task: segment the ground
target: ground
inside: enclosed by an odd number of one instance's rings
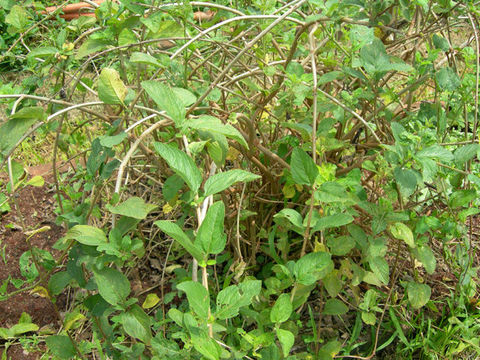
[[[31,240],[32,246],[49,251],[55,256],[55,252],[52,252],[52,245],[61,237],[64,232],[62,227],[55,225],[55,216],[54,211],[55,203],[51,184],[47,183],[42,187],[28,186],[19,191],[17,201],[19,208],[18,213],[14,207],[11,212],[0,215],[0,252],[5,252],[0,261],[0,284],[9,277],[14,278],[22,278],[19,263],[19,257],[30,248],[22,230],[22,217],[25,227],[29,230],[49,225],[50,230],[35,235]],[[0,303],[0,327],[9,328],[17,322],[23,312],[29,313],[33,322],[41,328],[59,329],[59,322],[51,302],[47,299],[28,292],[22,292]],[[28,353],[17,343],[8,348],[7,355],[10,360],[35,359],[40,358],[40,353]],[[9,293],[17,289],[10,283],[7,289]],[[65,304],[58,303],[60,308]],[[1,347],[0,354],[4,351]]]

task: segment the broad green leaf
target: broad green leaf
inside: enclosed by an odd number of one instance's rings
[[[297,147],[292,151],[291,162],[291,171],[293,179],[296,183],[309,186],[313,185],[318,174],[318,169],[316,165],[313,161],[311,157],[303,150]]]
[[[424,284],[414,283],[416,282],[410,282],[407,286],[408,299],[411,305],[415,309],[419,309],[425,305],[430,299],[431,293],[431,289],[428,285]]]
[[[328,299],[325,304],[324,307],[323,314],[330,315],[342,315],[348,312],[348,307],[341,301],[337,299]]]
[[[28,185],[36,187],[42,187],[45,183],[45,181],[43,177],[38,175],[33,177],[24,185]]]
[[[197,119],[193,119],[188,122],[187,125],[190,128],[202,131],[209,132],[213,134],[217,134],[222,135],[228,138],[235,140],[243,146],[248,149],[249,148],[247,143],[240,132],[230,124],[223,124],[221,120],[215,117],[207,115],[202,115]]]
[[[329,296],[333,298],[337,296],[343,288],[343,282],[341,279],[341,275],[338,270],[334,270],[321,280],[324,286],[327,291]]]
[[[133,52],[130,58],[130,62],[134,63],[151,65],[157,67],[162,67],[161,63],[153,56],[145,53],[139,52]]]
[[[322,85],[337,79],[343,75],[344,74],[340,71],[333,71],[326,73],[319,77],[318,80],[318,85]]]
[[[186,110],[181,100],[175,92],[168,86],[162,83],[155,81],[145,81],[140,84],[147,93],[154,101],[158,106],[160,110],[164,110],[172,119],[175,123],[177,127],[182,127],[185,121]]]
[[[171,237],[176,241],[192,256],[199,261],[204,261],[204,253],[200,249],[196,247],[190,239],[183,231],[178,225],[172,222],[164,220],[160,220],[153,223],[156,225],[164,232]]]
[[[39,121],[44,121],[46,118],[46,114],[42,107],[25,107],[16,112],[15,114],[11,115],[9,120],[0,126],[0,150],[4,155],[11,151],[16,144],[33,124]]]
[[[157,208],[157,205],[145,203],[143,199],[139,197],[131,197],[122,203],[115,206],[108,205],[107,203],[106,207],[111,213],[125,216],[130,217],[141,220],[146,218],[149,212]]]
[[[188,107],[196,102],[197,98],[193,93],[186,89],[177,87],[173,87],[175,88],[171,88],[184,107]]]
[[[416,154],[419,157],[435,158],[443,161],[446,162],[452,161],[454,157],[452,153],[448,150],[441,146],[437,144],[425,148],[420,151]]]
[[[66,236],[65,234],[65,239],[72,239],[77,241],[82,244],[92,246],[96,246],[107,243],[107,238],[104,232],[100,229],[92,226],[86,225],[77,225],[72,228],[68,230]]]
[[[395,180],[399,186],[401,194],[405,197],[410,196],[415,191],[417,184],[417,179],[416,175],[414,171],[410,169],[404,169],[397,166],[394,170],[394,176]]]
[[[337,354],[341,351],[342,347],[342,343],[336,340],[331,340],[333,341],[329,341],[326,345],[322,346],[318,354],[318,359],[327,360],[333,360]]]
[[[137,43],[138,41],[135,35],[132,30],[127,28],[123,28],[118,36],[118,46],[123,46]]]
[[[34,332],[38,330],[39,326],[33,323],[22,323],[18,322],[20,323],[13,325],[9,330],[8,328],[9,337],[13,338],[18,337],[23,334],[30,332]]]
[[[195,163],[186,153],[176,148],[159,142],[155,142],[154,145],[155,150],[160,154],[174,172],[181,177],[193,192],[197,193],[202,181],[202,175]]]
[[[297,282],[303,285],[313,285],[317,281],[324,277],[333,270],[333,262],[329,253],[323,252],[314,252],[306,255],[301,258],[295,263],[294,268],[294,272]]]
[[[368,325],[375,325],[376,322],[376,318],[375,313],[362,311],[361,316],[364,323]]]
[[[450,48],[449,42],[444,38],[436,34],[434,34],[432,38],[435,48],[440,49],[445,52],[448,52]]]
[[[157,294],[153,293],[149,293],[144,301],[142,305],[142,308],[147,309],[149,309],[153,307],[159,303],[161,299],[159,298]]]
[[[418,260],[422,263],[425,269],[428,274],[433,274],[436,268],[436,259],[434,254],[430,247],[427,245],[423,245],[423,246],[413,249],[413,253]]]
[[[110,41],[103,39],[95,39],[89,38],[82,44],[78,50],[76,55],[76,59],[79,60],[86,56],[93,54],[93,53],[105,50],[111,45]]]
[[[282,323],[288,320],[293,310],[293,307],[290,299],[290,295],[288,293],[284,293],[279,296],[271,310],[270,315],[270,320],[274,323]]]
[[[195,244],[196,247],[201,248],[206,255],[213,254],[218,254],[223,251],[226,243],[226,234],[224,234],[224,227],[225,207],[223,201],[218,201],[208,208],[205,218],[200,226],[196,237]]]
[[[138,339],[149,345],[151,340],[152,336],[150,325],[151,327],[151,318],[143,311],[141,307],[135,304],[126,312],[121,314],[120,317],[122,325],[126,333],[132,337]]]
[[[166,201],[169,202],[178,194],[179,190],[183,187],[185,183],[182,178],[178,175],[174,174],[165,180],[162,190],[163,195]]]
[[[477,153],[479,149],[479,144],[468,144],[461,147],[457,148],[454,154],[455,162],[461,165],[465,164],[465,163],[473,158]]]
[[[232,285],[225,288],[218,293],[216,301],[217,307],[217,311],[215,314],[215,318],[222,320],[231,318],[237,315],[241,307],[250,305],[254,296],[259,296],[261,289],[261,280],[246,280],[238,285]]]
[[[176,288],[186,293],[190,309],[203,319],[205,320],[208,318],[208,314],[210,305],[210,300],[208,292],[199,282],[189,281],[179,283]]]
[[[331,238],[327,239],[327,245],[331,251],[332,255],[341,256],[347,255],[355,246],[355,239],[349,236],[339,236],[341,237]]]
[[[107,104],[114,105],[118,104],[122,104],[127,94],[127,88],[121,79],[119,74],[116,70],[109,68],[103,68],[99,77],[98,84],[98,95],[100,100]]]
[[[285,358],[287,357],[290,351],[294,344],[295,338],[293,333],[287,330],[277,328],[276,331],[277,336],[280,343],[282,347],[283,354]]]
[[[325,216],[317,220],[313,228],[312,233],[317,231],[321,231],[330,228],[334,228],[349,224],[354,220],[353,216],[349,214],[340,213],[337,214]]]
[[[435,78],[441,90],[453,91],[461,85],[461,81],[455,70],[447,66],[442,68],[436,72]]]
[[[411,230],[408,226],[402,223],[398,222],[395,223],[391,225],[390,225],[389,229],[393,236],[397,239],[403,240],[410,248],[414,248],[416,246],[415,243],[412,231]]]
[[[52,275],[49,280],[48,285],[49,290],[52,295],[57,295],[61,293],[70,282],[73,279],[70,274],[66,271],[61,271]]]
[[[244,170],[239,169],[235,169],[220,173],[219,173],[208,178],[204,186],[205,192],[204,196],[212,195],[220,192],[228,188],[234,184],[238,182],[250,182],[261,177]]]
[[[116,135],[112,136],[99,136],[100,144],[105,147],[110,148],[111,148],[119,144],[127,137],[126,133],[122,131]]]
[[[222,350],[213,338],[209,337],[205,330],[197,326],[189,328],[192,342],[194,347],[205,359],[212,360],[219,360],[222,352]],[[188,313],[184,315],[189,315]]]
[[[476,190],[472,189],[467,189],[469,190],[458,190],[454,192],[450,195],[449,201],[449,205],[453,208],[463,207],[464,206],[468,206],[470,202],[477,198],[477,195]]]
[[[105,301],[112,305],[118,305],[124,302],[130,293],[130,283],[126,276],[117,270],[112,268],[107,267],[100,270],[93,269],[94,278],[96,282],[98,289],[99,293]]]
[[[389,282],[389,266],[385,259],[383,257],[377,256],[375,257],[374,257],[369,260],[369,264],[373,272],[384,285],[387,285]]]
[[[299,233],[303,233],[304,229],[302,216],[298,211],[293,209],[285,208],[273,216],[274,219],[287,219],[292,225],[296,227],[299,232]]]
[[[63,360],[73,359],[77,354],[74,346],[69,337],[65,335],[52,335],[45,338],[45,342],[48,348],[54,355]]]
[[[45,58],[50,56],[54,56],[57,53],[59,53],[59,51],[56,47],[48,46],[46,47],[40,47],[32,50],[28,55],[28,57],[39,58]]]
[[[29,19],[30,17],[24,6],[16,5],[11,8],[10,12],[6,15],[4,19],[6,24],[10,24],[12,28],[9,28],[9,31],[14,30],[14,32],[22,32],[26,28],[29,23]]]

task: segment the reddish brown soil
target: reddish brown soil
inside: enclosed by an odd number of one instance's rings
[[[53,197],[54,193],[50,189],[50,184],[42,187],[35,187],[29,186],[19,191],[17,195],[18,213],[12,203],[12,211],[0,216],[0,251],[5,250],[5,261],[0,257],[0,284],[9,277],[18,279],[22,279],[19,263],[20,256],[29,249],[24,231],[35,229],[45,226],[49,226],[50,230],[34,235],[31,240],[32,246],[49,251],[55,258],[59,255],[52,251],[52,245],[63,235],[63,229],[54,224],[55,215],[53,211],[55,206]],[[41,328],[47,325],[54,329],[58,329],[58,320],[52,304],[49,300],[26,291],[15,295],[4,301],[0,301],[0,327],[10,327],[17,323],[22,312],[26,312],[32,317],[32,321]],[[10,346],[7,352],[8,359],[37,359],[42,355],[29,353],[18,345]],[[8,293],[17,290],[10,282],[7,289]],[[0,357],[4,351],[0,341]]]

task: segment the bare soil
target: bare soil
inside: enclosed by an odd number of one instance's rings
[[[51,252],[55,259],[59,255],[52,250],[52,245],[63,235],[64,231],[62,227],[55,225],[55,217],[54,210],[55,206],[54,193],[51,189],[51,185],[47,183],[42,187],[36,187],[28,186],[17,193],[18,212],[12,205],[12,211],[5,214],[0,214],[0,252],[5,251],[5,260],[0,257],[0,284],[10,277],[14,279],[23,279],[19,264],[19,258],[29,248],[24,231],[35,229],[45,226],[49,226],[50,230],[34,235],[31,240],[31,246]],[[51,301],[28,291],[24,291],[13,296],[4,301],[0,301],[0,327],[8,328],[17,323],[22,313],[26,311],[31,317],[33,322],[41,328],[46,327],[58,330],[60,323]],[[9,347],[7,351],[8,359],[16,360],[41,358],[41,353],[30,353],[24,350],[20,345],[16,344]],[[17,290],[10,282],[6,293],[10,293]],[[65,304],[58,300],[57,304],[61,310]],[[0,339],[0,358],[4,350]]]

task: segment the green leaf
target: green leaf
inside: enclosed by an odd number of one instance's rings
[[[18,336],[29,332],[34,332],[38,330],[39,326],[35,324],[30,322],[28,323],[23,323],[19,322],[19,323],[12,326],[8,331],[9,334],[11,338],[20,337]]]
[[[324,230],[330,228],[334,228],[349,224],[354,220],[353,216],[349,214],[339,213],[338,214],[330,215],[319,218],[316,222],[311,233]]]
[[[182,178],[178,175],[174,174],[166,179],[164,183],[162,190],[163,195],[166,201],[169,202],[178,194],[179,190],[183,187],[185,183]]]
[[[126,333],[132,337],[140,340],[149,345],[152,337],[151,328],[151,320],[149,316],[143,311],[141,307],[135,304],[126,312],[121,314],[120,317],[122,325]]]
[[[468,144],[461,147],[457,148],[454,154],[455,162],[461,165],[465,164],[465,163],[473,158],[477,153],[479,149],[479,144]]]
[[[190,281],[179,283],[176,288],[186,293],[190,309],[203,319],[205,320],[208,318],[208,314],[210,306],[210,300],[208,291],[198,282]]]
[[[293,307],[290,299],[290,295],[288,293],[284,293],[279,296],[271,310],[270,315],[270,320],[274,323],[282,323],[288,320],[293,310]]]
[[[368,325],[375,325],[376,322],[376,318],[375,313],[362,311],[361,316],[364,323]]]
[[[197,98],[193,93],[186,89],[177,87],[173,87],[175,88],[171,88],[184,107],[188,107],[196,102]]]
[[[371,258],[369,261],[370,266],[373,272],[384,285],[387,285],[389,282],[389,266],[387,262],[383,257],[378,256]]]
[[[8,15],[6,15],[4,19],[6,24],[12,25],[14,32],[21,32],[25,29],[29,22],[28,20],[30,16],[23,6],[15,5],[11,9]]]
[[[45,181],[43,177],[41,176],[35,176],[31,178],[25,185],[28,185],[36,187],[42,187],[45,183]]]
[[[446,162],[452,161],[454,157],[452,153],[448,150],[441,146],[437,144],[425,148],[420,151],[416,154],[419,157],[435,158],[443,161]]]
[[[201,248],[206,255],[213,254],[217,254],[223,251],[226,243],[226,236],[224,233],[224,227],[225,207],[223,202],[219,201],[210,206],[204,219],[198,231],[195,242],[195,246]]]
[[[41,47],[33,49],[28,55],[28,57],[37,58],[45,58],[50,56],[54,56],[57,53],[59,53],[59,51],[56,47],[48,46],[46,47]]]
[[[316,165],[311,158],[305,151],[300,148],[296,147],[292,152],[291,161],[291,171],[293,179],[297,184],[312,186],[315,182],[316,178],[318,174],[318,169]]]
[[[402,223],[398,222],[395,223],[391,225],[390,225],[389,229],[393,236],[397,239],[403,240],[410,248],[414,248],[416,246],[415,243],[412,231],[411,230],[408,226]]]
[[[149,213],[157,207],[157,205],[145,203],[143,199],[139,197],[131,197],[122,203],[115,206],[108,204],[107,203],[106,207],[111,213],[125,216],[130,217],[141,220],[146,218]]]
[[[181,128],[185,122],[186,110],[178,96],[171,88],[166,85],[156,81],[145,81],[140,84],[143,88],[159,107],[160,110],[164,110],[172,119],[177,127]]]
[[[331,238],[327,239],[327,245],[331,251],[332,255],[341,256],[347,255],[355,246],[355,239],[349,236],[339,236],[341,237]]]
[[[16,144],[33,124],[39,121],[44,121],[46,118],[46,114],[42,107],[26,107],[21,109],[11,116],[9,120],[0,126],[0,150],[4,155],[11,151]]]
[[[323,314],[330,315],[342,315],[348,312],[348,307],[341,301],[337,299],[328,299],[325,304],[324,307]]]
[[[89,38],[82,44],[78,50],[76,55],[76,59],[79,60],[86,56],[93,54],[93,53],[105,50],[110,46],[110,41],[103,39],[95,39]]]
[[[277,328],[276,331],[277,336],[282,347],[283,354],[285,358],[287,357],[290,351],[294,344],[295,338],[292,332],[283,329]]]
[[[237,316],[241,307],[250,305],[254,296],[259,296],[261,289],[261,280],[246,280],[238,285],[232,285],[225,288],[218,293],[216,301],[217,306],[217,310],[215,314],[215,318],[222,320]]]
[[[247,143],[240,132],[231,125],[229,124],[223,124],[221,120],[215,117],[207,115],[201,115],[198,119],[194,119],[188,122],[187,126],[192,129],[209,132],[215,135],[222,135],[228,138],[235,140],[243,146],[248,149],[249,148]]]
[[[172,146],[157,142],[153,143],[155,149],[168,164],[176,174],[180,176],[194,193],[197,193],[202,181],[202,174],[192,159],[184,152]]]
[[[434,254],[430,247],[426,245],[413,249],[413,253],[418,260],[422,263],[425,269],[428,274],[433,274],[436,268],[436,259]]]
[[[48,285],[49,290],[52,295],[56,295],[60,294],[73,278],[71,276],[67,271],[61,271],[52,275],[49,280]]]
[[[441,90],[453,91],[458,88],[461,84],[461,80],[457,74],[452,68],[448,67],[444,67],[435,73],[437,74],[435,75],[437,83]]]
[[[192,342],[195,349],[208,360],[219,360],[222,352],[222,350],[213,338],[210,338],[205,330],[198,327],[189,328]],[[186,357],[182,357],[183,360]],[[184,315],[189,315],[188,313]]]
[[[54,335],[46,338],[45,341],[48,348],[54,355],[61,359],[66,359],[64,360],[73,359],[77,355],[73,344],[68,336],[64,335]]]
[[[119,74],[116,70],[109,68],[103,68],[99,77],[98,86],[98,95],[100,100],[107,104],[114,105],[118,104],[122,104],[127,94],[127,88],[121,79]]]
[[[416,175],[414,171],[410,169],[404,169],[397,166],[394,170],[394,177],[400,189],[401,194],[405,197],[410,196],[415,191],[417,184],[417,179]]]
[[[198,248],[194,244],[178,225],[172,222],[164,220],[160,220],[153,223],[156,225],[164,232],[171,237],[176,241],[192,256],[199,261],[203,261],[205,254]]]
[[[144,64],[151,65],[157,67],[162,67],[162,64],[153,56],[145,53],[137,52],[133,52],[130,58],[130,62],[140,64]]]
[[[464,206],[468,206],[470,202],[477,198],[477,195],[476,190],[472,189],[467,189],[469,190],[458,190],[454,192],[450,195],[449,201],[449,205],[453,208],[463,207]]]
[[[418,309],[424,306],[430,300],[431,292],[431,288],[425,284],[421,284],[413,282],[409,282],[407,286],[408,299],[411,305],[414,309]]]
[[[297,211],[293,209],[287,208],[285,208],[281,210],[281,211],[274,215],[274,218],[277,223],[280,219],[285,219],[289,221],[295,228],[294,230],[300,234],[303,234],[304,230],[303,221],[302,215]]]
[[[123,28],[118,36],[118,46],[123,46],[127,45],[134,44],[138,41],[133,31],[127,28]]]
[[[306,255],[301,258],[295,263],[294,268],[294,272],[297,282],[303,285],[313,285],[317,281],[324,277],[333,270],[334,265],[332,260],[330,254],[323,252],[314,252]]]
[[[126,276],[117,270],[112,268],[107,267],[100,270],[93,269],[94,276],[98,289],[99,293],[105,301],[112,305],[118,305],[124,302],[130,293],[130,283]]]
[[[92,246],[96,246],[107,243],[107,238],[104,232],[100,229],[92,226],[86,225],[77,225],[72,228],[68,230],[65,236],[65,240],[71,239],[75,240],[82,244]]]
[[[444,52],[448,52],[450,48],[449,42],[444,38],[435,34],[434,33],[432,40],[433,38],[433,43],[435,47],[435,48],[443,50]]]
[[[204,197],[218,193],[228,188],[234,184],[240,182],[249,182],[260,178],[260,176],[241,169],[235,169],[220,173],[219,173],[208,178],[204,186],[205,192]]]
[[[105,147],[111,148],[119,144],[127,137],[126,133],[122,131],[116,135],[112,136],[99,136],[100,144]]]

